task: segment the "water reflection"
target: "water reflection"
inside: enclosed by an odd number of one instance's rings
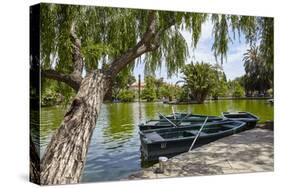
[[[82,180],[84,182],[99,181],[112,180],[116,180],[116,177],[125,178],[127,174],[140,168],[140,159],[138,131],[137,125],[139,121],[140,110],[138,103],[127,103],[123,104],[106,104],[102,106],[101,112],[97,121],[97,125],[93,134],[90,145],[86,164]]]
[[[37,152],[40,151],[40,131],[39,133],[40,129],[40,121],[38,117],[39,117],[39,112],[40,111],[36,110],[31,109],[30,114],[30,132],[31,138],[34,144],[37,151]]]
[[[61,107],[57,106],[53,107],[43,108],[41,108],[41,112],[42,114],[40,118],[40,158],[42,157],[47,146],[47,145],[51,138],[53,133],[56,131],[60,124],[63,118],[65,111],[65,109]]]
[[[136,114],[138,113],[133,110],[139,110],[133,108],[133,105],[127,104],[128,105],[123,105],[107,104],[105,107],[105,113],[104,111],[106,117],[104,120],[105,127],[104,128],[104,135],[105,141],[106,143],[115,141],[118,142],[122,141],[122,143],[124,143],[131,137],[132,137],[133,130],[135,126],[134,123],[134,115],[131,114]]]

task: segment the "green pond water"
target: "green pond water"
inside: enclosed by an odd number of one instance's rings
[[[96,127],[92,136],[91,142],[89,147],[86,164],[81,182],[94,182],[101,181],[118,180],[126,178],[130,174],[148,166],[150,164],[143,162],[141,158],[139,137],[138,132],[138,124],[145,121],[153,118],[157,118],[157,112],[165,114],[171,114],[171,105],[159,103],[110,103],[102,105],[101,112],[98,118]],[[222,100],[218,101],[210,101],[204,104],[174,105],[175,112],[188,112],[212,115],[219,115],[224,111],[248,111],[260,117],[261,121],[273,120],[273,106],[264,100]],[[59,125],[63,117],[65,110],[61,107],[43,107],[42,111],[40,133],[40,155],[42,156],[47,145],[50,140],[52,135]]]

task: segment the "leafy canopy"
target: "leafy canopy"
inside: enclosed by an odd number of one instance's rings
[[[130,48],[134,47],[143,35],[147,28],[148,10],[85,6],[69,5],[41,4],[41,64],[43,69],[53,69],[66,73],[72,72],[71,41],[70,32],[71,24],[75,21],[77,35],[81,40],[81,49],[85,65],[85,71],[87,72],[109,64],[116,58]],[[146,71],[152,73],[165,62],[167,67],[168,75],[176,72],[183,66],[188,55],[188,47],[187,43],[182,35],[182,31],[190,32],[192,36],[192,47],[195,48],[200,37],[201,33],[201,26],[207,19],[211,19],[213,26],[213,33],[214,41],[212,49],[214,53],[215,57],[220,57],[221,63],[226,57],[229,42],[242,32],[245,34],[247,41],[252,43],[258,38],[264,43],[263,48],[265,56],[269,58],[273,52],[273,48],[268,49],[268,44],[272,44],[272,27],[268,24],[273,24],[273,19],[246,16],[226,15],[195,13],[163,11],[156,11],[157,19],[157,29],[166,31],[160,37],[160,44],[159,48],[141,57],[144,62]],[[128,65],[128,69],[133,69],[134,63]],[[234,33],[231,38],[230,32]],[[141,62],[139,58],[136,62]]]

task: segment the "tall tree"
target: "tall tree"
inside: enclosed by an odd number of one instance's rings
[[[163,77],[160,78],[155,80],[156,90],[156,95],[159,100],[160,96],[160,92],[159,94],[160,91],[160,88],[163,84],[164,83],[163,78]]]
[[[271,80],[273,80],[273,73],[274,49],[274,22],[273,18],[265,17],[263,18],[258,19],[258,22],[261,28],[259,37],[260,41],[260,52],[262,60],[265,62],[266,66],[266,67],[271,74],[269,75]]]
[[[225,95],[227,91],[227,83],[226,76],[222,68],[219,64],[217,64],[213,66],[214,75],[215,83],[211,90],[211,92],[213,99],[217,100],[219,98],[217,97],[225,96]]]
[[[185,66],[182,70],[183,75],[184,73],[184,79],[189,90],[190,90],[190,94],[192,98],[193,99],[194,99],[199,103],[203,103],[207,96],[210,94],[213,87],[216,83],[215,84],[216,78],[216,74],[215,70],[210,64],[202,62],[201,63],[197,62],[195,63],[191,62],[190,64],[185,65]]]
[[[259,93],[265,93],[267,89],[272,88],[273,70],[271,69],[271,65],[267,65],[269,64],[265,59],[263,55],[260,51],[260,47],[252,46],[244,55],[243,62],[244,60],[244,65],[246,74],[244,79],[245,83],[246,89],[250,91],[250,93],[254,91],[259,91]]]
[[[157,94],[156,79],[152,76],[146,76],[145,79],[145,86],[142,92],[142,98],[147,100],[147,102],[151,102],[155,100],[157,98]]]
[[[116,76],[125,68],[133,68],[135,62],[139,62],[141,55],[147,72],[154,72],[164,61],[169,75],[176,72],[183,66],[188,54],[188,46],[180,31],[185,29],[192,34],[192,47],[196,47],[201,34],[201,27],[208,17],[208,14],[146,10],[141,10],[84,6],[41,4],[41,10],[40,14],[41,24],[40,62],[43,79],[53,79],[65,83],[77,93],[65,115],[59,128],[52,138],[41,161],[41,184],[54,184],[75,183],[79,182],[83,169],[91,136],[96,124],[97,119],[104,96]],[[225,15],[212,15],[214,41],[213,50],[216,57],[226,58],[229,39],[228,28],[232,28],[232,32],[244,32],[248,42],[252,41],[258,28],[256,17]]]

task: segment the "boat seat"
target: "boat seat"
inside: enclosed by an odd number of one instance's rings
[[[191,125],[191,123],[189,122],[181,122],[180,126],[184,126]]]
[[[146,137],[152,141],[164,141],[164,137],[163,139],[159,134],[155,132],[150,132],[152,133],[148,133],[147,132]]]
[[[154,121],[149,121],[145,123],[147,124],[145,125],[155,125],[160,122]]]

